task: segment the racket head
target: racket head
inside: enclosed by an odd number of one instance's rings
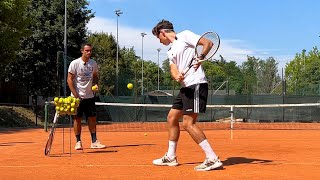
[[[50,134],[47,141],[45,148],[45,151],[44,152],[46,156],[50,154],[50,152],[52,145],[54,137],[55,129],[55,125],[53,125],[51,129]]]
[[[206,55],[201,61],[205,61],[206,60],[211,59],[218,50],[220,45],[220,40],[219,35],[215,32],[211,31],[207,31],[209,32],[206,32],[202,35],[197,44],[195,50],[196,57],[200,57],[202,52],[203,52],[203,46],[200,44],[199,43],[201,38],[204,38],[212,42],[213,45],[209,51]]]
[[[52,128],[51,128],[49,136],[46,144],[44,153],[46,156],[50,154],[50,152],[52,145],[54,137],[55,130],[56,126],[56,123],[59,115],[56,111],[54,118]]]

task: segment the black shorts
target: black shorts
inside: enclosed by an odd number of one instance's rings
[[[185,87],[181,88],[179,93],[175,99],[174,98],[172,108],[174,109],[183,110],[183,114],[204,113],[205,113],[206,109],[208,93],[208,86],[207,82],[202,84],[198,84],[187,87]]]
[[[95,117],[96,115],[95,98],[91,98],[87,99],[82,99],[80,102],[79,106],[77,110],[77,117],[82,117],[84,112],[86,117]]]

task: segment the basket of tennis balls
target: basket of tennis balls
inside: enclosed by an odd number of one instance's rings
[[[56,111],[61,115],[65,114],[68,115],[76,115],[77,113],[77,109],[80,103],[80,99],[79,98],[75,98],[71,96],[67,97],[55,97],[54,99],[54,103]]]

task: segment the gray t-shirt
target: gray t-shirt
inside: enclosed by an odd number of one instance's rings
[[[76,91],[80,97],[80,98],[84,99],[93,98],[94,96],[92,89],[91,89],[93,85],[93,74],[94,72],[98,72],[97,62],[91,59],[86,63],[80,58],[73,60],[70,64],[68,70],[68,72],[74,75],[75,75],[75,77],[73,83],[76,90]],[[72,93],[71,91],[71,96],[75,96]]]

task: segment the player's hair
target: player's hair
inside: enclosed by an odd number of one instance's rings
[[[165,30],[167,32],[174,32],[174,28],[172,23],[169,21],[164,19],[162,20],[152,29],[152,33],[153,35],[158,37],[160,33],[160,30]]]
[[[85,46],[90,46],[91,47],[93,46],[89,43],[85,42],[81,44],[81,50],[83,50]]]

